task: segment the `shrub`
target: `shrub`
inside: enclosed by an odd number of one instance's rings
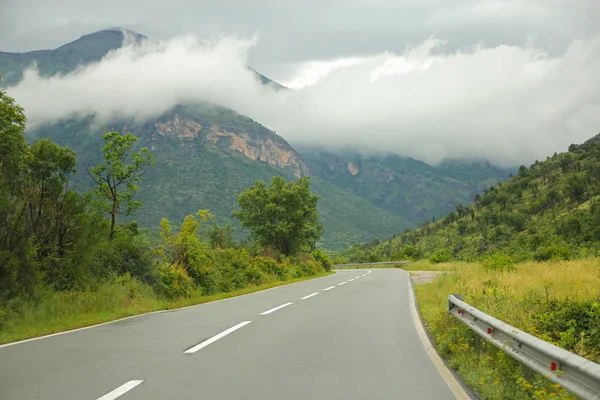
[[[192,278],[188,275],[184,269],[176,265],[164,265],[159,266],[159,274],[162,285],[161,290],[163,295],[170,299],[181,297],[191,297],[192,293],[196,286]]]
[[[407,259],[410,260],[416,260],[421,258],[421,253],[419,249],[412,245],[408,245],[404,247],[399,251],[400,252],[394,254],[394,260],[392,261],[402,261]]]
[[[125,274],[129,274],[143,282],[154,286],[157,282],[158,278],[152,262],[150,243],[146,237],[137,233],[134,225],[130,224],[115,232],[112,240],[104,241],[95,253],[95,265],[94,270],[96,276],[106,278],[110,276]]]
[[[489,271],[496,271],[500,272],[509,271],[513,271],[516,269],[512,260],[510,256],[506,254],[500,253],[496,253],[492,255],[484,258],[482,264],[483,268]]]
[[[320,263],[323,269],[328,272],[332,270],[333,263],[330,256],[324,251],[319,248],[312,252],[312,256],[316,261]]]
[[[429,261],[434,264],[449,262],[452,260],[452,254],[446,249],[441,249],[430,256]]]
[[[549,245],[551,246],[542,247],[535,253],[534,258],[537,261],[564,260],[569,260],[573,258],[573,254],[570,249],[564,246],[558,245]]]

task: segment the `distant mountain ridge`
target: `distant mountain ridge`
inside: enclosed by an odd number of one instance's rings
[[[446,163],[435,167],[407,157],[391,156],[366,156],[351,152],[339,152],[311,147],[295,147],[260,123],[226,108],[211,104],[180,104],[161,116],[139,123],[125,120],[111,121],[102,127],[94,128],[90,118],[73,118],[41,126],[27,133],[31,137],[48,137],[62,145],[68,145],[77,152],[82,171],[99,161],[103,128],[132,132],[140,138],[140,144],[149,147],[156,156],[156,167],[146,174],[140,195],[145,207],[136,217],[144,226],[155,227],[163,216],[177,223],[186,215],[200,208],[209,208],[223,223],[236,206],[235,195],[258,180],[268,180],[275,175],[283,175],[291,179],[302,176],[311,176],[313,190],[322,197],[319,208],[325,227],[323,244],[326,248],[340,250],[354,243],[377,237],[388,237],[431,217],[444,215],[460,202],[466,202],[476,193],[508,176],[508,171],[492,167],[485,163]],[[10,86],[19,82],[25,69],[36,63],[43,76],[68,73],[80,66],[100,61],[107,53],[122,46],[125,39],[146,40],[144,35],[119,28],[111,28],[87,35],[54,50],[42,50],[24,53],[0,53],[0,72],[3,76],[1,84]],[[285,90],[281,85],[248,67],[262,84]],[[79,176],[77,184],[86,189],[86,176]]]
[[[566,152],[554,155],[541,162],[537,161],[529,167],[521,166],[516,174],[508,180],[486,189],[483,195],[477,195],[469,206],[457,206],[455,210],[442,219],[384,242],[377,242],[353,247],[347,254],[354,261],[400,259],[408,258],[417,259],[428,258],[435,262],[447,261],[451,259],[471,261],[491,256],[490,268],[509,268],[512,262],[560,260],[583,257],[597,257],[600,252],[600,134],[580,145],[572,144]]]

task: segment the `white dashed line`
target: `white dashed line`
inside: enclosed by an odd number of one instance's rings
[[[113,400],[121,396],[134,388],[144,382],[144,380],[132,380],[101,397],[97,400]]]
[[[313,293],[304,297],[301,298],[302,300],[310,298],[319,294],[320,293],[317,292]]]
[[[359,276],[354,279],[359,279],[363,276]]]
[[[335,286],[330,286],[332,287],[329,287],[323,290],[326,291],[336,288],[335,287]]]
[[[343,283],[339,283],[338,286],[340,286],[345,284],[348,282],[341,282]]]
[[[351,282],[355,280],[357,278],[353,278],[349,280],[347,281],[350,282]]]
[[[184,352],[186,354],[192,354],[209,345],[231,333],[252,322],[250,321],[244,321],[212,337],[193,347],[189,349]]]
[[[259,315],[267,315],[278,310],[288,306],[292,304],[293,304],[293,302],[289,302],[289,303],[284,304],[280,306],[273,308],[262,313]]]

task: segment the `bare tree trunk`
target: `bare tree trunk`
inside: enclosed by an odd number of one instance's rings
[[[110,236],[109,234],[110,239],[112,239],[114,235],[115,230],[116,218],[116,202],[113,201],[113,203],[111,211],[111,217]]]

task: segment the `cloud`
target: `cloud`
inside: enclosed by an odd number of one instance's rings
[[[265,75],[274,76],[288,65],[314,60],[360,57],[388,51],[400,53],[408,43],[416,43],[431,35],[449,40],[446,50],[452,51],[481,42],[491,46],[501,44],[520,45],[531,35],[544,50],[562,52],[567,44],[575,38],[590,37],[599,34],[600,2],[596,0],[329,0],[260,0],[250,2],[246,0],[106,0],[100,1],[62,0],[0,0],[0,51],[22,51],[56,47],[79,36],[112,26],[122,26],[155,38],[166,39],[188,33],[204,36],[214,34],[248,36],[259,34],[262,42],[252,49],[250,64]]]
[[[249,53],[257,43],[256,37],[243,39],[231,37],[202,41],[191,35],[164,41],[147,43],[141,47],[127,46],[106,56],[102,61],[65,76],[42,78],[33,69],[27,72],[23,81],[9,91],[25,108],[31,124],[39,124],[76,115],[96,114],[98,121],[105,121],[116,116],[127,116],[142,120],[162,113],[178,103],[209,101],[231,108],[260,122],[294,144],[319,145],[331,148],[348,147],[374,152],[407,155],[433,164],[447,158],[464,159],[485,158],[498,165],[515,165],[541,159],[574,143],[582,142],[598,132],[600,125],[600,89],[596,74],[600,69],[600,37],[572,41],[563,53],[551,54],[534,46],[487,46],[482,44],[449,52],[447,41],[432,37],[408,47],[401,53],[387,52],[350,59],[337,59],[300,64],[287,80],[301,89],[277,91],[261,85],[247,67]]]

